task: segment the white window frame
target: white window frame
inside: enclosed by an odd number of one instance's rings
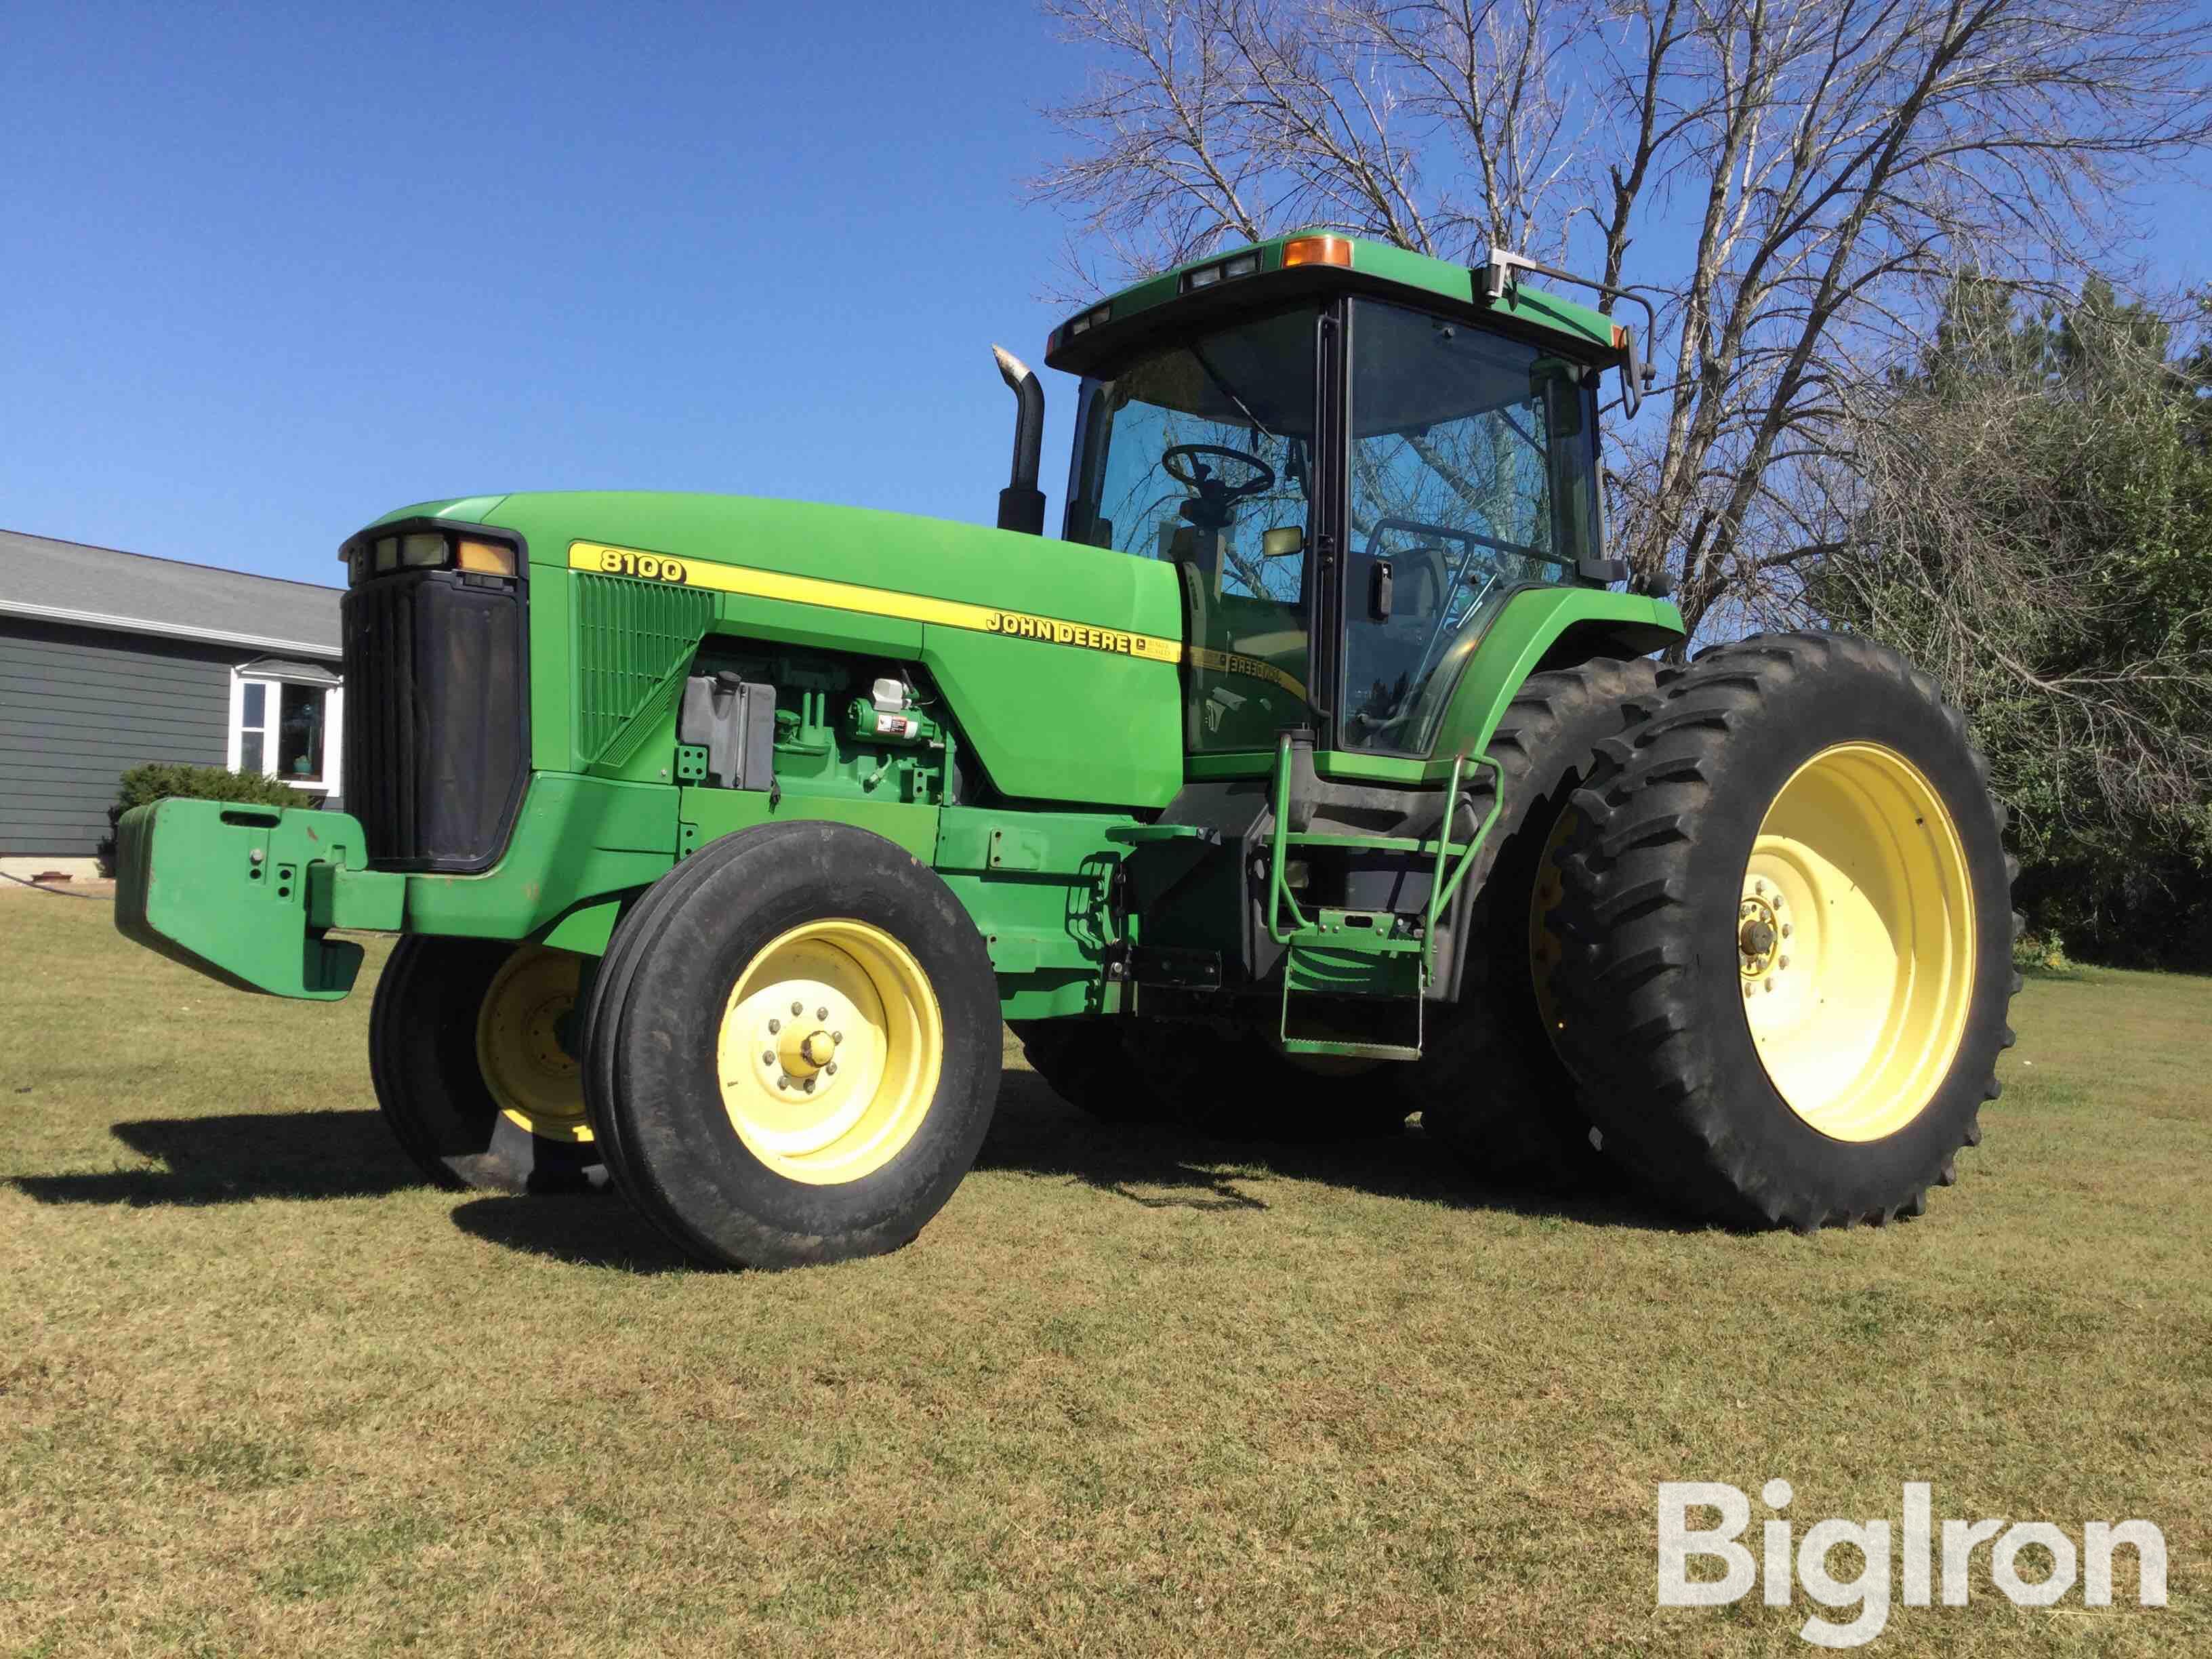
[[[264,686],[264,775],[299,791],[326,796],[337,793],[342,772],[343,688],[318,678],[234,668],[231,676],[226,767],[233,772],[241,771],[243,724],[246,688],[250,683]],[[325,692],[324,775],[318,781],[279,775],[274,769],[276,756],[276,732],[283,685],[301,685]]]

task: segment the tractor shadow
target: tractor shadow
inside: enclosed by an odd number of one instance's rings
[[[1413,1124],[1395,1133],[1312,1144],[1222,1139],[1169,1127],[1100,1123],[1060,1099],[1034,1073],[1008,1070],[1003,1081],[996,1116],[974,1167],[1078,1182],[1147,1207],[1207,1211],[1267,1210],[1266,1183],[1279,1179],[1316,1182],[1389,1198],[1650,1231],[1697,1232],[1710,1230],[1662,1208],[1595,1158],[1558,1186],[1531,1178],[1484,1177]]]
[[[428,1185],[398,1146],[380,1112],[356,1110],[246,1114],[123,1121],[110,1125],[110,1133],[133,1152],[165,1167],[14,1177],[8,1184],[44,1204],[197,1207],[269,1199],[301,1200],[380,1197]],[[460,1231],[498,1246],[571,1263],[653,1273],[695,1266],[628,1205],[607,1192],[570,1195],[482,1194],[457,1203],[452,1218]]]
[[[452,1212],[452,1223],[463,1232],[490,1244],[572,1266],[614,1269],[645,1276],[684,1271],[708,1271],[673,1244],[629,1204],[609,1191],[580,1194],[483,1194],[458,1204]]]
[[[1221,1139],[1168,1127],[1103,1125],[1060,1099],[1033,1073],[1007,1072],[992,1127],[974,1167],[1084,1185],[1143,1207],[1231,1212],[1267,1210],[1267,1184],[1278,1179],[1322,1182],[1391,1198],[1648,1231],[1703,1231],[1664,1212],[1601,1168],[1568,1189],[1479,1177],[1413,1126],[1397,1134],[1316,1145]],[[42,1204],[199,1206],[266,1200],[379,1198],[426,1185],[376,1110],[256,1113],[120,1121],[110,1127],[117,1140],[161,1168],[15,1176],[8,1183]],[[493,1245],[570,1265],[655,1274],[698,1267],[628,1204],[604,1192],[574,1195],[484,1194],[463,1199],[451,1212],[456,1228]]]
[[[9,1184],[42,1203],[195,1206],[241,1202],[266,1198],[306,1200],[380,1196],[422,1184],[420,1174],[397,1146],[380,1113],[372,1110],[252,1113],[189,1118],[128,1121],[111,1125],[110,1133],[141,1157],[159,1161],[164,1168],[17,1176]]]

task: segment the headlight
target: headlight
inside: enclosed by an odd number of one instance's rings
[[[507,545],[465,538],[458,542],[457,564],[461,570],[512,577],[516,574],[516,556],[514,549]]]
[[[443,531],[433,530],[356,538],[343,545],[338,557],[347,565],[350,584],[398,572],[452,568],[473,574],[515,579],[519,574],[519,555],[513,546],[481,538],[455,535]]]

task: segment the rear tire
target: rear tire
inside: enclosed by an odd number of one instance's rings
[[[575,1192],[606,1183],[602,1159],[584,1120],[581,1084],[562,1043],[573,1006],[580,958],[533,945],[410,934],[397,943],[378,982],[370,1019],[371,1075],[379,1105],[403,1148],[432,1182],[452,1190],[482,1189],[520,1193]]]
[[[1403,1097],[1393,1061],[1366,1063],[1321,1055],[1302,1061],[1247,1030],[1220,1031],[1204,1023],[1157,1020],[1132,1021],[1122,1036],[1131,1067],[1153,1105],[1154,1121],[1223,1140],[1312,1145],[1399,1135],[1412,1109]]]
[[[908,1243],[949,1198],[974,1161],[995,1109],[1000,1054],[996,982],[982,939],[941,878],[892,842],[851,826],[810,821],[763,826],[714,842],[674,870],[617,924],[586,1020],[584,1079],[592,1125],[611,1148],[616,1180],[642,1212],[688,1252],[715,1265],[782,1267],[882,1253]]]
[[[1007,1022],[1031,1068],[1060,1099],[1100,1121],[1113,1124],[1138,1124],[1159,1121],[1165,1114],[1158,1096],[1139,1078],[1123,1045],[1122,1020],[1095,1014]]]
[[[1386,1066],[1304,1065],[1248,1033],[1224,1034],[1202,1023],[1087,1016],[1010,1023],[1031,1066],[1060,1097],[1104,1124],[1169,1126],[1223,1139],[1310,1144],[1396,1134],[1413,1108],[1403,1102]]]
[[[1498,767],[1506,805],[1471,881],[1478,883],[1468,931],[1468,961],[1456,1001],[1431,1006],[1422,1059],[1402,1068],[1405,1094],[1423,1115],[1424,1128],[1477,1175],[1560,1187],[1584,1182],[1596,1157],[1573,1079],[1547,1036],[1532,978],[1532,905],[1545,848],[1571,795],[1595,765],[1596,745],[1628,728],[1636,702],[1655,691],[1659,671],[1652,661],[1596,659],[1570,668],[1531,675],[1511,702],[1486,750]]]
[[[1963,720],[1931,681],[1889,650],[1857,637],[1801,633],[1759,638],[1706,653],[1642,708],[1630,733],[1603,746],[1589,783],[1576,794],[1559,852],[1561,963],[1552,981],[1558,1045],[1604,1136],[1604,1152],[1642,1181],[1705,1215],[1734,1223],[1816,1227],[1920,1213],[1928,1186],[1950,1182],[1959,1147],[1978,1141],[1978,1109],[1998,1095],[1994,1061],[2007,1045],[2014,931],[2002,817]]]

